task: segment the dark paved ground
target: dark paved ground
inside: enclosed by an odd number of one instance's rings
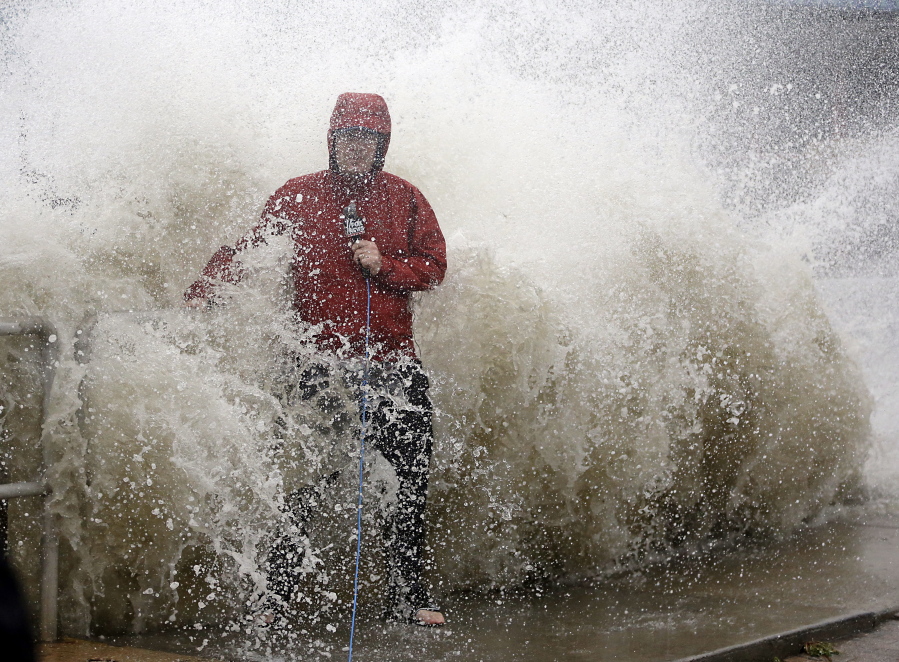
[[[785,658],[798,652],[809,628],[818,627],[816,637],[830,642],[853,633],[869,631],[884,618],[876,616],[899,608],[899,518],[895,508],[872,505],[847,511],[842,517],[784,540],[716,551],[701,557],[686,557],[631,575],[582,586],[556,587],[540,595],[450,596],[447,601],[449,624],[437,630],[386,625],[366,611],[358,626],[355,650],[367,662],[471,660],[475,662],[527,662],[584,661],[661,662],[665,660],[707,659],[749,662],[772,662],[775,655]],[[107,643],[224,659],[250,659],[244,647],[224,628],[205,623],[202,631],[121,637]],[[299,660],[342,659],[348,633],[344,623],[338,621],[336,633],[321,629],[273,648],[282,656]],[[722,649],[745,646],[792,631],[788,646],[768,647],[769,655],[758,656],[759,648],[721,655]],[[853,615],[856,624],[846,627],[846,617]],[[197,647],[208,638],[200,652]]]
[[[57,643],[40,645],[38,655],[38,662],[201,662],[199,658],[183,655],[175,655],[168,653],[138,649],[129,647],[115,647],[96,642],[91,642],[72,639],[67,639]],[[203,662],[216,662],[204,658]]]
[[[847,640],[831,642],[839,653],[831,658],[836,662],[899,662],[899,620],[894,619],[885,622],[873,632]],[[807,655],[800,655],[787,658],[784,662],[805,662],[809,660],[819,660],[823,658],[814,658]]]

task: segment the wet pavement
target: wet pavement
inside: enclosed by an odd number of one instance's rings
[[[115,647],[96,642],[91,642],[72,639],[68,639],[54,644],[42,644],[39,649],[38,662],[200,662],[200,658],[126,647]]]
[[[201,658],[131,648],[117,647],[81,641],[71,640],[60,643],[42,646],[40,662],[133,662],[186,662],[197,661]],[[843,639],[825,643],[832,645],[833,655],[839,655],[840,662],[896,662],[899,658],[899,616],[882,624],[874,632],[848,639]],[[826,659],[806,654],[787,657],[782,662],[807,662]],[[757,660],[767,662],[771,656],[761,657]],[[601,652],[596,659],[602,659]]]
[[[899,619],[893,619],[885,622],[873,632],[850,639],[831,642],[836,652],[832,657],[838,657],[839,662],[899,662]],[[786,658],[783,662],[806,662],[810,660],[820,660],[824,658],[802,654]]]
[[[512,596],[451,596],[447,599],[449,622],[445,628],[429,629],[383,624],[365,613],[358,629],[354,657],[361,662],[379,660],[463,660],[483,661],[626,660],[632,662],[676,660],[726,648],[851,614],[895,609],[899,604],[899,517],[893,507],[870,506],[850,510],[830,523],[798,533],[788,539],[686,556],[644,571],[586,586],[557,587],[539,594]],[[114,643],[229,659],[250,659],[256,656],[206,628],[203,638],[210,642],[199,654],[188,639],[162,635],[121,638]],[[300,641],[269,639],[274,656],[263,654],[263,658],[325,659],[345,656],[346,634],[340,627],[336,633],[311,633]]]

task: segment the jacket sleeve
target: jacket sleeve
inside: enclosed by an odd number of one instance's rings
[[[380,284],[389,289],[402,292],[425,290],[435,287],[443,280],[447,266],[445,241],[432,208],[425,197],[413,186],[409,209],[409,255],[394,256],[382,255],[382,267],[375,278]]]
[[[265,243],[267,237],[282,234],[288,229],[289,221],[279,215],[283,198],[287,196],[287,184],[276,191],[268,200],[262,213],[261,221],[238,240],[234,247],[222,246],[211,258],[201,273],[201,277],[184,292],[184,300],[203,298],[209,299],[214,298],[216,283],[223,282],[237,284],[243,277],[244,273],[237,256],[240,251]]]

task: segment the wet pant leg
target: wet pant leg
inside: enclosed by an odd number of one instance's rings
[[[304,552],[300,540],[306,536],[305,526],[308,516],[310,505],[314,500],[314,489],[308,486],[286,496],[285,503],[281,509],[281,515],[273,542],[268,552],[266,564],[267,576],[267,586],[269,595],[277,598],[275,606],[283,608],[292,602],[299,580]]]
[[[389,580],[389,616],[403,620],[410,619],[418,608],[435,606],[421,580],[425,539],[425,513],[430,463],[433,443],[432,407],[428,394],[429,382],[418,361],[387,369],[387,382],[392,378],[391,371],[396,371],[402,383],[403,397],[383,399],[370,415],[367,438],[370,445],[382,454],[394,469],[398,480],[397,503],[386,516],[384,536]],[[305,525],[325,490],[337,480],[338,472],[322,478],[315,486],[308,486],[287,495],[282,513],[282,521],[268,556],[268,588],[287,605],[292,599],[298,582],[303,551],[298,539],[306,536]],[[318,366],[303,373],[296,386],[296,392],[302,400],[312,400],[327,390],[329,375]],[[327,409],[329,403],[315,402],[319,409]]]
[[[400,406],[394,401],[383,401],[372,414],[370,432],[373,447],[381,453],[394,469],[399,483],[396,503],[385,522],[385,543],[389,581],[389,616],[404,619],[412,617],[417,609],[435,606],[422,582],[423,558],[425,539],[425,513],[431,455],[433,442],[432,421],[432,406],[427,393],[429,382],[418,363],[398,366],[403,384],[405,402]]]
[[[321,478],[317,484],[304,487],[286,494],[281,508],[280,519],[266,559],[267,585],[269,595],[275,598],[275,608],[285,608],[293,601],[299,581],[304,553],[303,542],[307,535],[306,525],[325,492],[339,478],[339,471]],[[345,427],[347,413],[339,410],[333,398],[329,397],[330,371],[324,366],[314,365],[303,370],[284,398],[288,401],[293,398],[304,401],[316,400],[316,406],[319,410],[333,414],[332,427]]]

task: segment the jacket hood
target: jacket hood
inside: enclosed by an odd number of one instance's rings
[[[334,133],[343,129],[360,128],[375,132],[379,135],[379,145],[373,166],[374,172],[382,169],[389,144],[392,124],[386,101],[380,95],[367,93],[343,93],[338,98],[331,116],[328,134],[329,164],[332,171],[339,172],[334,151]]]

